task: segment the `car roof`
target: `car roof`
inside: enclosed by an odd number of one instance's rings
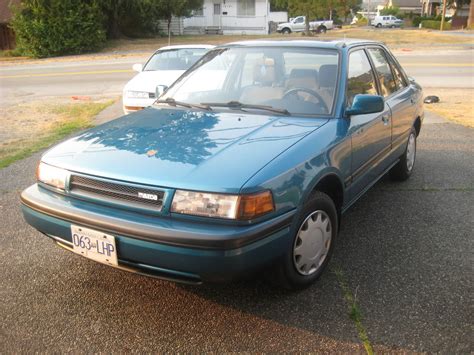
[[[200,44],[193,44],[191,45],[175,45],[162,47],[158,49],[160,51],[165,50],[184,49],[211,49],[215,47],[214,45]]]
[[[362,39],[354,39],[350,38],[342,39],[339,38],[335,39],[301,40],[254,40],[234,42],[223,45],[221,47],[235,47],[239,46],[246,47],[244,46],[253,47],[264,46],[299,47],[306,47],[330,49],[338,49],[342,48],[368,44],[378,44],[382,45],[383,43],[375,41]]]

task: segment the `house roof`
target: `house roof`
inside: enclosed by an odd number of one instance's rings
[[[412,7],[417,8],[421,7],[421,3],[420,0],[391,0],[392,6],[401,8]]]
[[[9,23],[13,15],[10,9],[11,5],[16,6],[20,5],[21,0],[0,0],[0,23]]]

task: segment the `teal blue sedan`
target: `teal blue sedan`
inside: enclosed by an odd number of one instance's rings
[[[414,171],[417,141],[423,121],[422,90],[414,80],[408,77],[390,51],[382,43],[340,39],[335,41],[251,41],[228,44],[211,50],[168,88],[158,87],[157,92],[165,91],[153,106],[94,128],[53,147],[43,155],[37,169],[37,183],[23,191],[21,197],[23,214],[28,223],[60,246],[76,254],[120,269],[163,279],[194,284],[231,280],[265,269],[283,287],[294,289],[306,287],[318,279],[330,261],[343,214],[386,173],[396,180],[407,180]]]

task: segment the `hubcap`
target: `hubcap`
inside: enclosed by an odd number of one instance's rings
[[[296,236],[293,251],[293,259],[296,270],[303,275],[310,275],[316,272],[326,259],[331,244],[332,234],[332,227],[330,219],[326,212],[318,210],[309,215],[302,223]]]
[[[406,159],[407,166],[407,170],[410,171],[412,170],[415,162],[416,145],[416,141],[415,136],[412,132],[409,137],[407,148]]]

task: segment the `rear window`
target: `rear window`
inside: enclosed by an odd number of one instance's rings
[[[144,71],[171,70],[186,70],[192,66],[196,62],[207,52],[207,49],[197,48],[185,48],[181,49],[175,49],[171,50],[159,51],[153,55],[145,66]]]

